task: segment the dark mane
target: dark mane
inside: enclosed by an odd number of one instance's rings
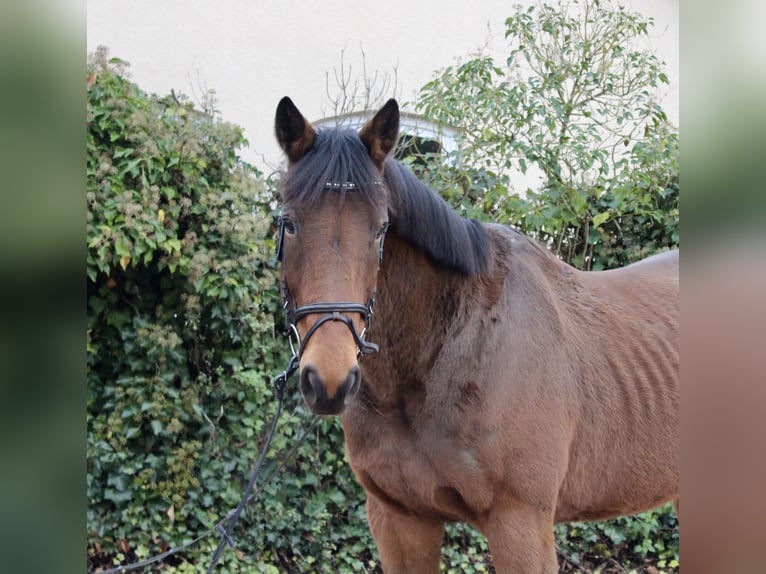
[[[485,270],[488,264],[489,243],[485,229],[478,221],[461,217],[439,196],[420,181],[409,171],[397,161],[390,159],[385,162],[384,178],[390,194],[391,227],[397,234],[406,239],[423,252],[431,260],[467,275],[477,274]]]
[[[318,203],[326,192],[328,182],[341,183],[352,182],[355,186],[353,191],[375,206],[385,206],[386,198],[381,183],[381,178],[364,145],[353,130],[318,130],[314,146],[285,175],[282,181],[282,198],[284,202],[296,201],[309,207]]]

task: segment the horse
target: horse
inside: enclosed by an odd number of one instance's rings
[[[304,401],[315,414],[341,416],[347,459],[365,493],[368,523],[385,573],[439,573],[445,523],[470,523],[486,537],[497,573],[550,574],[558,572],[554,523],[599,520],[645,511],[679,498],[679,316],[678,251],[666,252],[616,270],[582,272],[557,259],[546,247],[511,228],[464,218],[391,156],[399,135],[399,107],[390,99],[358,132],[347,129],[315,129],[287,96],[277,104],[275,135],[288,160],[280,188],[279,240],[280,280],[287,320],[298,348],[300,389]]]

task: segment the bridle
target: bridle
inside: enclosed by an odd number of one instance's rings
[[[285,218],[280,214],[278,220],[277,259],[282,265],[282,296],[289,342],[294,356],[301,357],[312,335],[324,324],[331,321],[337,321],[346,325],[350,331],[357,346],[357,355],[371,355],[379,351],[377,344],[364,340],[370,328],[376,298],[377,286],[373,288],[373,292],[366,304],[354,302],[322,302],[303,305],[297,305],[289,289],[286,277],[286,265],[284,250]],[[309,329],[303,338],[301,338],[296,324],[307,315],[322,315]],[[351,182],[327,182],[324,189],[328,191],[356,191],[356,185]],[[348,314],[360,314],[366,324],[360,334]],[[378,267],[379,271],[383,255],[383,245],[388,224],[386,223],[381,231],[379,248]],[[373,185],[381,185],[380,181],[373,181]]]

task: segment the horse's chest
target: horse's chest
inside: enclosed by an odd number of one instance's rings
[[[474,453],[449,439],[434,440],[397,425],[384,425],[374,428],[346,424],[346,447],[350,463],[358,479],[367,492],[387,504],[397,508],[419,514],[447,520],[470,520],[489,506],[491,494],[488,482]]]

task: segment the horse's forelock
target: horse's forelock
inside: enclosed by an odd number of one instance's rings
[[[353,184],[353,191],[369,203],[378,206],[384,206],[387,200],[385,190],[382,184],[382,177],[370,158],[364,145],[353,130],[326,129],[318,131],[313,147],[286,172],[282,184],[282,202],[296,202],[308,207],[318,204],[332,186],[328,189],[328,184]]]

